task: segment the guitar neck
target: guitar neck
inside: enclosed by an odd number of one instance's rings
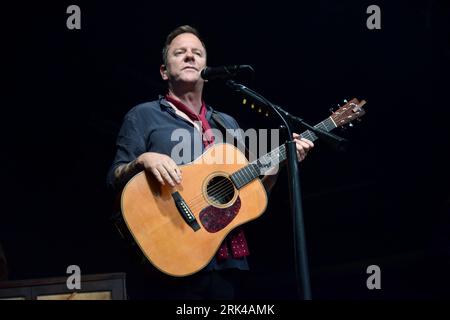
[[[278,165],[286,159],[286,146],[283,144],[265,155],[250,163],[248,165],[233,173],[230,177],[237,189],[240,189],[261,175],[263,175],[271,168]],[[334,121],[330,117],[314,126],[314,127],[327,132],[331,131],[337,127]],[[318,138],[311,130],[305,130],[300,137],[313,141],[317,140]]]

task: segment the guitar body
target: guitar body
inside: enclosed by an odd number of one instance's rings
[[[182,183],[173,187],[167,184],[163,186],[150,174],[142,172],[133,177],[124,188],[121,198],[121,209],[124,220],[135,241],[150,262],[161,271],[172,276],[187,276],[199,271],[211,261],[225,237],[236,227],[259,217],[265,211],[267,204],[267,194],[260,179],[256,179],[237,191],[228,176],[249,164],[243,153],[230,144],[215,144],[196,160],[180,167],[182,174]],[[177,191],[189,208],[200,228],[196,230],[186,221],[173,199]]]

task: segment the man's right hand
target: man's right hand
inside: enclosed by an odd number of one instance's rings
[[[180,184],[182,179],[181,172],[174,160],[167,155],[153,152],[147,152],[140,155],[136,160],[137,165],[146,171],[152,173],[159,182],[164,186],[166,182],[173,187],[177,184]]]

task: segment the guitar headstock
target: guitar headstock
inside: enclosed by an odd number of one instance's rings
[[[354,97],[353,99],[347,102],[332,114],[331,117],[337,127],[340,127],[351,122],[352,121],[361,117],[365,114],[365,110],[362,108],[366,103],[365,99],[360,101]]]

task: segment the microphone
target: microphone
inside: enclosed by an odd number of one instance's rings
[[[249,65],[228,65],[230,66],[211,67],[207,67],[202,70],[200,74],[201,76],[204,80],[225,79],[229,79],[233,78],[239,73],[244,70],[250,70],[254,72],[253,68]]]

